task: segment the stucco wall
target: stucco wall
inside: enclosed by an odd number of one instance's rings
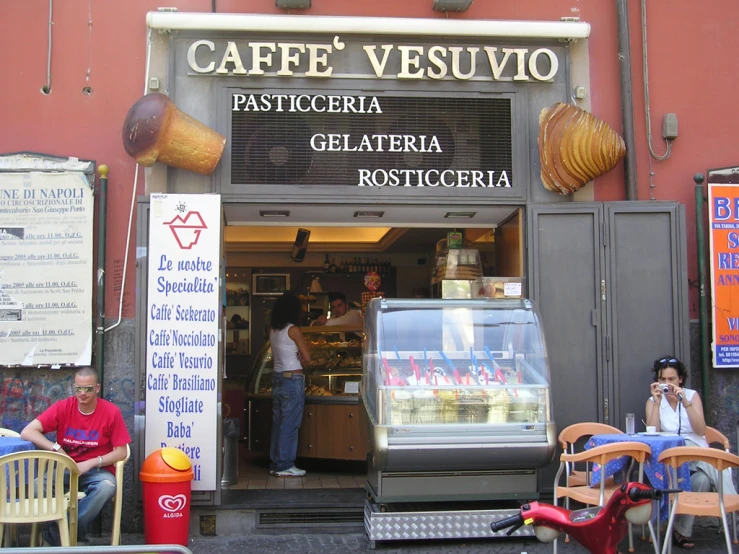
[[[121,126],[127,110],[143,94],[146,53],[145,13],[163,3],[148,0],[71,2],[55,2],[50,94],[39,91],[47,82],[48,1],[28,0],[0,4],[0,51],[4,52],[3,85],[0,89],[0,153],[30,151],[88,159],[110,166],[108,215],[106,312],[109,321],[117,320],[132,192],[143,193],[143,176],[134,192],[134,163],[122,148]],[[739,4],[734,0],[715,0],[709,10],[691,0],[647,3],[651,105],[655,150],[664,151],[660,136],[662,114],[673,111],[679,117],[679,134],[669,161],[651,161],[647,148],[643,93],[641,27],[638,1],[630,2],[636,148],[639,199],[679,200],[687,207],[689,276],[692,283],[697,281],[692,175],[707,168],[738,164],[733,125],[734,99],[739,72],[735,71],[739,37],[732,22],[739,20]],[[577,16],[593,26],[587,49],[590,60],[588,89],[592,113],[621,129],[616,3],[597,0],[475,0],[468,11],[448,18],[549,20]],[[51,403],[69,394],[70,371],[0,369],[0,410],[3,427],[19,428]],[[135,372],[133,336],[135,290],[134,277],[133,236],[121,313],[123,324],[109,334],[106,343],[105,396],[119,405],[133,435],[133,389]],[[320,0],[308,11],[294,14],[417,17],[443,18],[447,15],[432,11],[432,0],[372,1]],[[736,442],[734,426],[739,412],[739,380],[735,371],[711,371],[710,393],[713,410],[707,419]],[[591,184],[595,200],[611,200],[624,198],[622,165]],[[275,7],[274,0],[216,0],[218,12],[285,13]],[[209,12],[213,3],[208,0],[175,0],[165,3],[182,11]],[[697,317],[697,288],[690,287],[690,316]],[[695,376],[699,343],[692,325],[693,372]],[[123,525],[128,531],[138,521],[125,516]],[[130,464],[126,479],[130,486],[133,468]],[[133,494],[125,493],[126,503],[132,502]]]

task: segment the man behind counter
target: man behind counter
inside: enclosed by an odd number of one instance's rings
[[[361,312],[349,309],[345,294],[340,292],[330,292],[328,296],[332,315],[329,320],[325,315],[320,315],[312,325],[339,326],[337,325],[348,326],[363,326],[363,320]]]

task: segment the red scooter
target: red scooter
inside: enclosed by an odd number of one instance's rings
[[[592,554],[617,554],[617,547],[627,534],[628,524],[643,525],[650,521],[652,513],[652,500],[659,500],[666,494],[681,492],[677,490],[654,489],[639,482],[630,482],[619,487],[604,506],[571,511],[561,507],[535,502],[522,505],[519,514],[491,523],[491,528],[494,533],[510,527],[512,528],[505,534],[509,536],[524,524],[533,525],[535,537],[542,542],[553,542],[563,533],[570,535]]]

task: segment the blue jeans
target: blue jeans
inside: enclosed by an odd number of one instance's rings
[[[109,471],[102,469],[93,469],[79,476],[79,490],[84,492],[86,496],[78,500],[78,528],[77,535],[78,541],[83,540],[91,523],[98,515],[106,504],[112,500],[116,491],[116,483],[115,478]],[[44,534],[44,538],[53,545],[61,545],[57,524],[50,524]],[[65,490],[67,489],[69,476],[65,473]]]
[[[298,431],[303,415],[305,396],[304,375],[294,373],[291,378],[286,378],[280,373],[273,373],[272,380],[273,424],[271,433],[270,452],[271,464],[269,468],[273,471],[284,471],[294,466],[298,441]]]

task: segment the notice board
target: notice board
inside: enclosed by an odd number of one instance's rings
[[[711,173],[709,173],[709,230],[711,269],[712,342],[713,360],[713,368],[739,368],[739,174],[735,177],[737,184],[711,182]]]
[[[90,365],[92,349],[93,233],[94,202],[92,186],[82,171],[65,171],[57,172],[30,171],[0,173],[0,366]]]

